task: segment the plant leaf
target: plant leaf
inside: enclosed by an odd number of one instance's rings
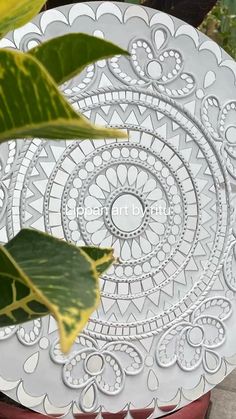
[[[59,329],[61,348],[63,352],[68,352],[76,337],[83,328],[99,302],[99,293],[98,278],[101,271],[101,266],[108,268],[114,262],[113,249],[80,248],[41,232],[25,229],[4,246],[0,246],[0,326],[19,324],[50,313],[54,316],[58,323]]]
[[[28,53],[41,62],[50,74],[57,84],[61,84],[77,75],[79,73],[88,65],[97,61],[118,55],[129,55],[128,52],[113,44],[97,37],[81,33],[73,33],[52,39],[30,50]]]
[[[41,9],[46,2],[46,0],[0,0],[0,34],[5,34],[10,31],[23,25],[33,18]]]
[[[113,129],[107,129],[104,127],[98,127],[92,124],[82,116],[76,113],[59,91],[54,81],[50,76],[41,63],[36,60],[33,56],[14,51],[1,49],[0,52],[0,143],[13,138],[22,138],[37,137],[51,139],[82,139],[89,138],[93,139],[98,138],[122,138],[126,136],[123,132]]]
[[[110,266],[110,262],[109,258],[106,257],[109,256],[111,249],[107,249],[94,247],[81,247],[81,248],[94,262],[96,270],[99,276],[103,274]],[[114,259],[113,262],[117,261],[118,260]]]

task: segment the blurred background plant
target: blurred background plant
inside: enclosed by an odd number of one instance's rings
[[[210,12],[206,17],[199,29],[204,33],[211,38],[216,42],[230,55],[236,60],[236,0],[219,0],[216,5]]]

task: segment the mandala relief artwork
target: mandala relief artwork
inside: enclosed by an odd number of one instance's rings
[[[12,398],[39,412],[71,418],[73,413],[95,412],[102,417],[103,412],[124,410],[130,419],[133,409],[152,408],[153,418],[163,416],[163,406],[170,406],[169,411],[180,408],[208,391],[222,380],[236,366],[236,337],[232,331],[235,324],[236,260],[235,198],[236,90],[236,65],[218,46],[191,27],[165,14],[139,6],[111,3],[84,3],[45,12],[29,24],[0,41],[0,46],[27,50],[51,37],[70,32],[86,32],[112,41],[129,50],[130,58],[118,56],[89,66],[82,74],[60,87],[74,108],[95,123],[119,128],[128,133],[127,140],[48,141],[41,139],[11,141],[1,146],[0,239],[4,244],[25,227],[41,230],[77,245],[113,247],[120,260],[100,279],[101,303],[76,341],[70,353],[65,356],[60,352],[56,322],[50,316],[22,326],[0,329],[0,343],[4,359],[0,361],[0,388]],[[17,349],[17,356],[13,361],[10,354]],[[140,30],[137,38],[137,24]],[[140,389],[137,394],[137,381]]]
[[[141,39],[132,40],[128,47],[131,57],[129,73],[126,73],[122,66],[122,61],[126,60],[119,57],[115,57],[110,60],[110,70],[120,81],[132,86],[138,86],[147,87],[152,85],[154,89],[171,97],[179,97],[188,95],[194,90],[196,83],[192,75],[183,72],[184,64],[183,58],[181,54],[178,50],[164,48],[168,41],[168,32],[163,29],[157,29],[151,32],[151,43]],[[132,77],[131,73],[132,69],[135,74],[136,79]]]
[[[223,298],[211,298],[203,302],[192,314],[190,323],[185,322],[179,323],[171,328],[163,335],[158,344],[157,351],[157,360],[160,366],[164,367],[168,367],[177,362],[182,369],[186,371],[190,371],[196,368],[202,363],[205,370],[210,373],[217,372],[221,364],[221,360],[217,352],[217,348],[223,344],[226,338],[226,332],[224,324],[222,321],[227,319],[232,314],[231,303]],[[168,346],[173,345],[173,339],[176,343],[172,350],[172,354],[168,353]],[[220,308],[220,314],[216,319],[216,308]],[[213,315],[207,314],[211,311]]]
[[[125,375],[129,375],[136,376],[143,370],[143,359],[141,354],[132,344],[124,342],[117,342],[107,344],[100,350],[95,340],[80,334],[76,341],[70,357],[66,357],[61,353],[58,341],[55,342],[51,349],[51,357],[54,362],[64,365],[63,370],[63,378],[64,382],[68,387],[76,389],[83,389],[80,398],[80,405],[83,411],[94,411],[97,407],[97,392],[100,391],[105,394],[111,396],[117,395],[123,390],[125,382]],[[93,399],[89,399],[90,405],[86,405],[89,392]],[[124,362],[120,364],[119,354],[125,358]]]

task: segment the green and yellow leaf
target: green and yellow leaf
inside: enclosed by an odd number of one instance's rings
[[[22,323],[51,313],[58,323],[61,347],[63,352],[69,351],[76,337],[86,324],[90,316],[95,309],[99,301],[99,295],[98,276],[112,265],[114,258],[112,249],[80,248],[48,235],[37,231],[24,229],[6,245],[0,247],[0,327]]]
[[[40,62],[30,55],[4,49],[0,51],[0,143],[10,139],[39,137],[49,139],[84,139],[88,138],[92,139],[101,138],[122,138],[127,136],[121,131],[95,126],[73,109],[59,91],[56,84]]]
[[[23,25],[33,18],[41,9],[46,2],[46,0],[0,0],[0,34],[3,35],[10,31],[19,27]]]
[[[81,33],[73,33],[52,39],[44,43],[29,51],[28,53],[40,61],[50,74],[57,84],[61,84],[75,76],[83,70],[91,63],[117,55],[129,55],[129,53],[112,43],[94,36]]]

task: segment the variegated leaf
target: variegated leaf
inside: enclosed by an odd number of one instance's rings
[[[88,138],[92,139],[101,138],[127,137],[124,133],[114,129],[107,129],[103,127],[97,127],[76,112],[69,104],[59,91],[54,81],[40,62],[36,60],[33,56],[19,52],[4,49],[0,51],[0,143],[15,138],[27,138],[36,137],[52,139],[83,139]]]
[[[22,231],[5,246],[0,247],[0,327],[22,323],[45,315],[50,312],[58,322],[61,346],[62,352],[68,352],[78,334],[84,327],[99,301],[99,294],[98,279],[99,275],[114,262],[112,249],[79,248],[41,232],[26,229]]]
[[[50,74],[57,84],[61,84],[72,78],[82,71],[88,65],[96,62],[96,61],[112,57],[116,55],[129,55],[128,52],[113,44],[107,41],[91,35],[80,33],[73,33],[52,39],[30,50],[28,53],[40,61]]]
[[[9,31],[19,27],[25,24],[37,14],[41,9],[46,2],[46,0],[0,0],[0,33],[1,35],[5,34]]]

